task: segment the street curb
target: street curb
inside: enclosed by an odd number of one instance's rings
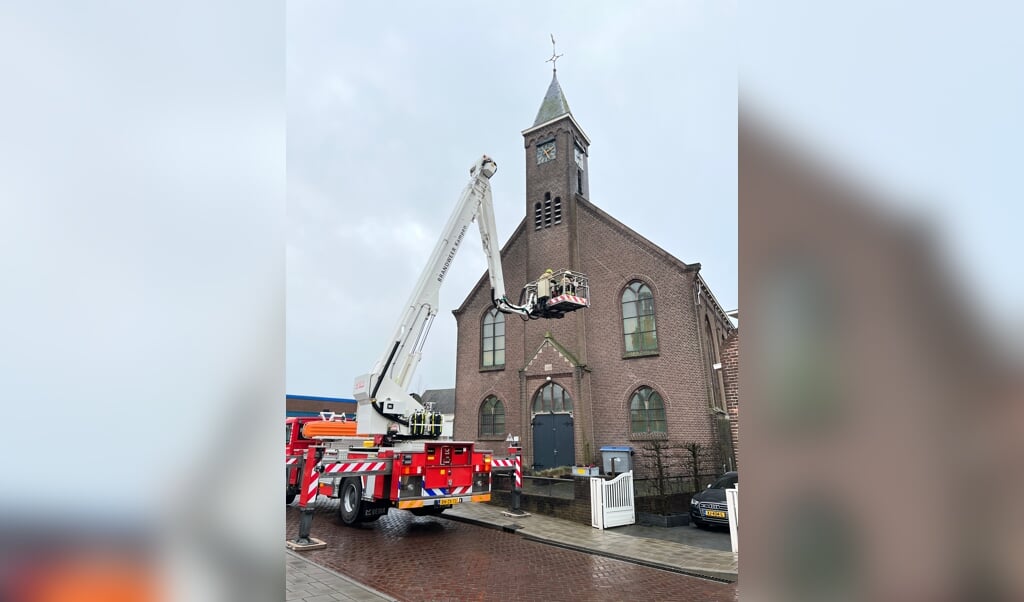
[[[477,519],[454,515],[444,514],[440,517],[446,519],[491,529],[498,530],[509,533],[515,533],[522,528],[521,526],[516,524],[508,525],[500,525]]]
[[[597,555],[652,568],[723,583],[736,583],[738,579],[738,573],[711,571],[703,571],[699,569],[685,568],[644,560],[567,543],[518,532],[522,527],[518,525],[500,525],[476,519],[453,515],[442,515],[447,519],[492,529],[518,534],[527,540],[590,554]]]
[[[738,573],[731,573],[679,567],[617,554],[576,545],[524,533],[519,535],[527,540],[590,554],[597,555],[652,568],[723,583],[736,583],[738,579]]]

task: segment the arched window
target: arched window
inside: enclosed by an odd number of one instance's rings
[[[664,403],[660,395],[650,387],[644,386],[636,390],[631,398],[630,403],[631,433],[666,433],[666,427]]]
[[[504,315],[496,309],[492,309],[484,316],[482,331],[481,366],[485,368],[505,366],[505,324]]]
[[[634,281],[627,286],[622,296],[622,305],[623,327],[626,354],[644,354],[658,351],[655,321],[653,296],[649,287],[642,282]]]
[[[710,374],[711,400],[714,408],[724,410],[721,401],[717,372],[714,367],[719,361],[716,352],[716,344],[714,331],[707,315],[705,315],[706,347],[707,363]]]
[[[505,411],[503,403],[493,395],[487,397],[481,406],[479,414],[479,436],[500,436],[505,434]]]
[[[553,382],[548,382],[535,393],[532,409],[533,413],[546,413],[553,412],[557,413],[566,412],[571,412],[573,408],[571,396],[563,387]]]

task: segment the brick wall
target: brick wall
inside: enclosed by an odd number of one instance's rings
[[[739,334],[738,330],[732,333],[726,341],[722,349],[722,357],[725,398],[730,419],[730,426],[732,434],[734,452],[737,469],[739,460],[739,426],[738,422],[739,400]]]
[[[654,388],[664,400],[669,441],[697,441],[710,448],[715,445],[710,421],[706,383],[707,370],[701,350],[693,291],[696,270],[682,268],[678,263],[656,253],[628,232],[617,228],[599,213],[584,205],[580,215],[580,239],[581,255],[591,281],[592,305],[586,312],[587,351],[590,358],[595,449],[605,445],[643,445],[643,440],[630,433],[629,402],[634,390],[645,385]],[[658,354],[649,356],[626,358],[621,313],[622,291],[633,280],[640,280],[650,287],[654,296],[655,322],[658,334]]]
[[[591,526],[590,478],[573,478],[574,484],[575,499],[568,499],[520,494],[520,508],[527,512],[560,518]],[[510,492],[492,490],[491,505],[510,509],[512,502],[512,496]]]

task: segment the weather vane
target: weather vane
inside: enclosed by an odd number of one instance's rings
[[[563,56],[562,54],[556,54],[555,49],[555,39],[551,33],[550,35],[553,48],[552,57],[544,62],[553,62],[553,72],[557,72],[556,63],[559,58]]]

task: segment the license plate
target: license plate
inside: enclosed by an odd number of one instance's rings
[[[724,519],[728,517],[725,511],[708,510],[704,512],[706,517]]]
[[[448,498],[439,500],[439,505],[452,505],[457,504],[461,502],[461,498]]]

